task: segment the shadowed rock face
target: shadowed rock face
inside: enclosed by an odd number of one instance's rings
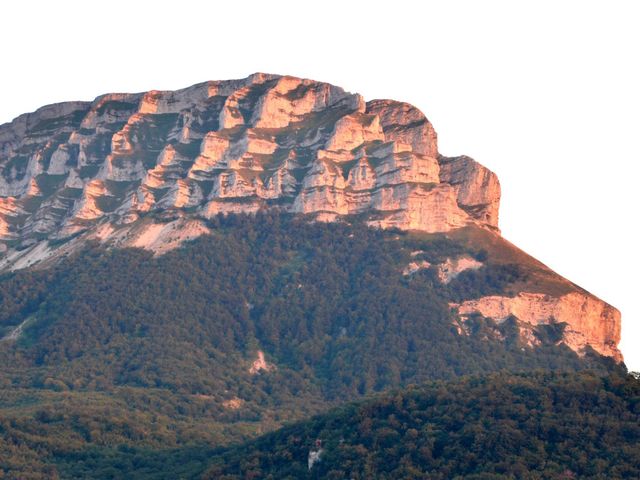
[[[209,231],[203,220],[220,213],[251,212],[272,207],[329,222],[356,214],[373,226],[436,233],[474,225],[498,237],[500,186],[496,175],[467,156],[449,158],[438,154],[437,135],[424,114],[409,104],[391,100],[364,101],[362,97],[325,83],[291,77],[257,73],[244,79],[206,82],[178,91],[102,95],[92,102],[69,102],[47,106],[0,126],[0,270],[22,268],[60,257],[90,239],[111,245],[148,248],[160,254]],[[581,298],[538,296],[535,288],[515,298],[472,299],[457,306],[461,319],[474,312],[501,320],[513,314],[528,325],[561,321],[569,325],[564,343],[581,352],[587,345],[619,360],[620,312],[581,290]],[[167,217],[159,224],[150,213]]]

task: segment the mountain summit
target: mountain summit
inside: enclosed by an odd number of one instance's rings
[[[177,91],[154,91],[138,94],[106,94],[91,102],[70,102],[47,106],[0,127],[2,217],[0,221],[0,238],[6,246],[28,247],[44,237],[60,239],[90,231],[102,239],[122,234],[122,228],[148,213],[171,210],[185,220],[231,212],[252,212],[271,207],[331,220],[348,215],[365,215],[370,225],[440,233],[472,223],[497,229],[500,190],[496,175],[467,157],[447,158],[438,154],[436,134],[429,120],[416,108],[406,103],[380,99],[365,103],[364,98],[328,84],[291,77],[257,73],[241,80],[207,82]],[[154,230],[151,225],[136,234],[147,238]],[[190,229],[198,230],[193,221]]]
[[[212,230],[207,222],[219,214],[256,212],[270,209],[303,215],[321,221],[363,221],[369,226],[447,235],[477,243],[494,257],[529,265],[533,273],[510,294],[462,299],[449,305],[457,312],[456,328],[460,335],[469,335],[468,319],[478,315],[500,322],[517,318],[522,339],[534,347],[538,341],[532,333],[538,325],[565,324],[560,342],[582,355],[588,347],[619,362],[620,316],[617,310],[544,267],[500,237],[498,222],[500,187],[496,175],[469,157],[446,157],[438,153],[436,133],[427,118],[411,104],[390,100],[368,101],[333,85],[295,77],[256,73],[242,80],[209,81],[182,90],[103,95],[90,102],[68,102],[46,106],[0,127],[0,269],[7,271],[33,266],[46,267],[93,240],[112,247],[141,247],[161,254]],[[434,266],[415,252],[415,260],[406,265],[405,276],[434,268],[443,284],[465,271],[482,268],[484,259],[456,256]]]

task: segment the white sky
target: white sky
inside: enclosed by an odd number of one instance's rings
[[[364,95],[366,99],[389,98],[406,101],[422,109],[438,130],[441,152],[446,155],[468,154],[496,172],[502,183],[501,227],[504,236],[566,277],[621,309],[623,316],[623,352],[629,369],[640,370],[639,267],[637,239],[640,108],[640,3],[632,1],[412,1],[358,2],[321,0],[316,2],[238,1],[215,2],[73,1],[41,2],[24,0],[0,2],[0,123],[46,104],[73,99],[87,100],[105,92],[179,88],[210,79],[240,78],[256,71],[295,75],[325,81]]]

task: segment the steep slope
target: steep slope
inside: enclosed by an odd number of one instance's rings
[[[231,215],[206,222],[212,232],[158,257],[139,249],[108,249],[95,244],[46,269],[25,269],[0,276],[0,457],[3,469],[18,472],[13,478],[25,478],[24,472],[37,472],[44,479],[57,464],[86,456],[116,455],[122,452],[223,445],[255,436],[291,420],[302,419],[347,400],[409,384],[501,370],[520,371],[539,369],[574,371],[590,368],[603,372],[624,369],[588,346],[577,355],[567,344],[563,335],[571,326],[564,323],[532,325],[524,331],[513,316],[500,323],[474,314],[461,323],[451,304],[486,296],[509,296],[532,284],[555,292],[574,287],[503,242],[476,247],[479,240],[466,244],[475,232],[460,232],[460,241],[440,234],[394,232],[372,229],[363,224],[312,223],[292,214],[259,213],[255,216]],[[118,470],[117,478],[132,477]]]
[[[494,244],[505,243],[499,238],[498,219],[500,188],[496,175],[467,156],[448,158],[438,153],[436,133],[427,118],[414,106],[391,100],[364,101],[362,97],[325,83],[292,77],[257,73],[240,80],[206,82],[182,90],[102,95],[92,102],[73,102],[51,105],[0,126],[0,270],[13,270],[33,266],[46,267],[94,240],[115,247],[142,247],[161,254],[210,231],[205,222],[220,213],[248,213],[266,209],[290,212],[325,221],[363,221],[370,226],[427,232],[475,232],[479,226]],[[524,335],[538,324],[568,324],[564,342],[580,353],[588,347],[622,362],[617,346],[620,339],[620,315],[617,310],[567,281],[557,281],[563,288],[553,290],[534,282],[508,295],[464,299],[451,305],[458,310],[462,335],[469,315],[482,315],[500,322],[515,316]],[[465,265],[465,259],[451,258],[452,265]]]

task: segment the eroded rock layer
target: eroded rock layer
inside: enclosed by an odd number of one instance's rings
[[[612,357],[619,362],[623,359],[617,347],[620,340],[620,313],[613,307],[585,292],[572,292],[558,296],[554,296],[537,293],[520,292],[516,297],[491,296],[465,301],[458,305],[455,305],[463,322],[469,314],[479,314],[495,320],[500,323],[511,317],[517,319],[521,334],[539,325],[560,324],[565,325],[561,342],[580,354],[584,354],[587,346],[603,355]]]
[[[0,240],[6,248],[27,246],[43,238],[66,238],[105,222],[118,225],[132,222],[150,211],[173,209],[208,218],[221,212],[252,211],[272,206],[329,220],[345,215],[364,214],[373,226],[441,232],[473,223],[496,229],[500,188],[495,174],[468,158],[445,158],[438,154],[435,130],[422,113],[410,104],[387,100],[364,101],[362,97],[328,84],[286,76],[255,74],[245,79],[205,83],[174,92],[153,91],[141,94],[106,94],[91,102],[70,102],[48,106],[0,127]]]

